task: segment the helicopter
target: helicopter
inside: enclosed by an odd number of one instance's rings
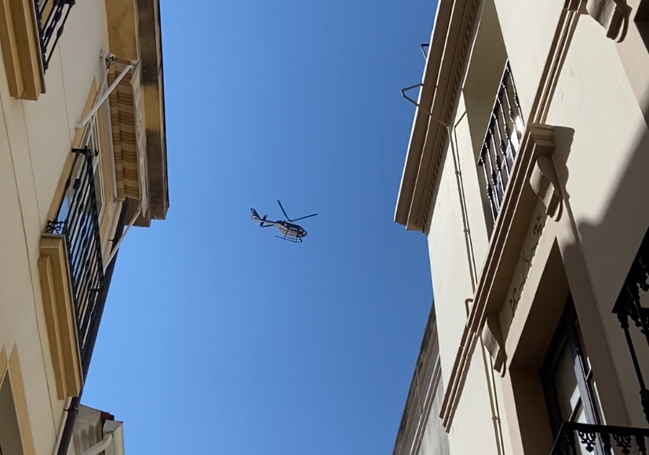
[[[289,218],[280,201],[278,199],[277,201],[286,219],[284,220],[275,221],[267,220],[267,215],[260,217],[257,211],[252,207],[250,219],[260,223],[260,227],[270,227],[274,226],[282,232],[283,236],[275,236],[278,238],[295,243],[301,243],[307,234],[306,230],[299,225],[295,224],[295,221],[297,221],[318,215],[316,213],[294,219]]]

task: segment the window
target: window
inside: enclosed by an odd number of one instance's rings
[[[601,412],[594,382],[592,369],[589,357],[585,349],[572,299],[569,298],[551,345],[548,350],[540,373],[551,427],[553,432],[553,437],[556,438],[563,422],[571,422],[593,424],[601,424]],[[588,453],[584,447],[580,447],[581,453]]]
[[[519,151],[524,128],[519,100],[510,67],[507,60],[502,76],[479,155],[477,164],[482,170],[481,182],[485,189],[493,223],[495,223],[499,212],[502,207],[505,193],[515,161]]]
[[[101,163],[101,143],[99,127],[98,116],[94,114],[88,122],[85,129],[80,148],[82,149],[87,148],[92,151],[93,163],[93,175],[95,194],[97,206],[97,213],[100,221],[102,217],[104,204],[103,201],[103,195],[104,185]]]
[[[3,422],[0,426],[0,454],[11,455],[11,454],[22,455],[23,450],[18,423],[9,374],[6,374],[3,380],[0,375],[0,422]]]

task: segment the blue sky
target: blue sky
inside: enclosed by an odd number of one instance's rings
[[[125,422],[127,454],[325,455],[391,453],[432,298],[425,237],[394,224],[392,220],[414,109],[400,97],[399,89],[420,82],[424,61],[418,46],[429,39],[435,11],[434,1],[331,0],[324,2],[242,0],[177,2],[161,0],[165,78],[169,177],[171,207],[166,220],[146,229],[132,229],[123,243],[82,402],[109,412]],[[276,240],[274,229],[261,229],[248,219],[251,206],[273,219],[282,215],[275,200],[279,198],[292,218],[318,211],[319,215],[302,223],[309,234],[301,245]]]

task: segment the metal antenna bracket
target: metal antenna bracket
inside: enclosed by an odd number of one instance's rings
[[[423,82],[418,84],[401,89],[401,93],[404,98],[428,115],[432,120],[434,120],[448,129],[451,127],[445,122],[433,116],[431,112],[422,109],[418,102],[412,98],[407,95],[406,92],[418,88],[423,87]]]
[[[425,59],[427,59],[428,55],[429,44],[428,43],[424,43],[420,45],[423,56],[424,56]],[[425,49],[427,50],[424,50]]]

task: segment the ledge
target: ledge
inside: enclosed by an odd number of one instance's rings
[[[38,31],[33,0],[0,0],[0,40],[9,89],[11,96],[15,98],[29,100],[38,100],[40,94],[45,93],[44,75]]]
[[[56,380],[58,399],[64,399],[69,396],[78,396],[83,382],[76,324],[74,313],[65,241],[63,235],[43,234],[41,238],[40,250],[41,254],[38,263],[44,310],[51,356]]]

